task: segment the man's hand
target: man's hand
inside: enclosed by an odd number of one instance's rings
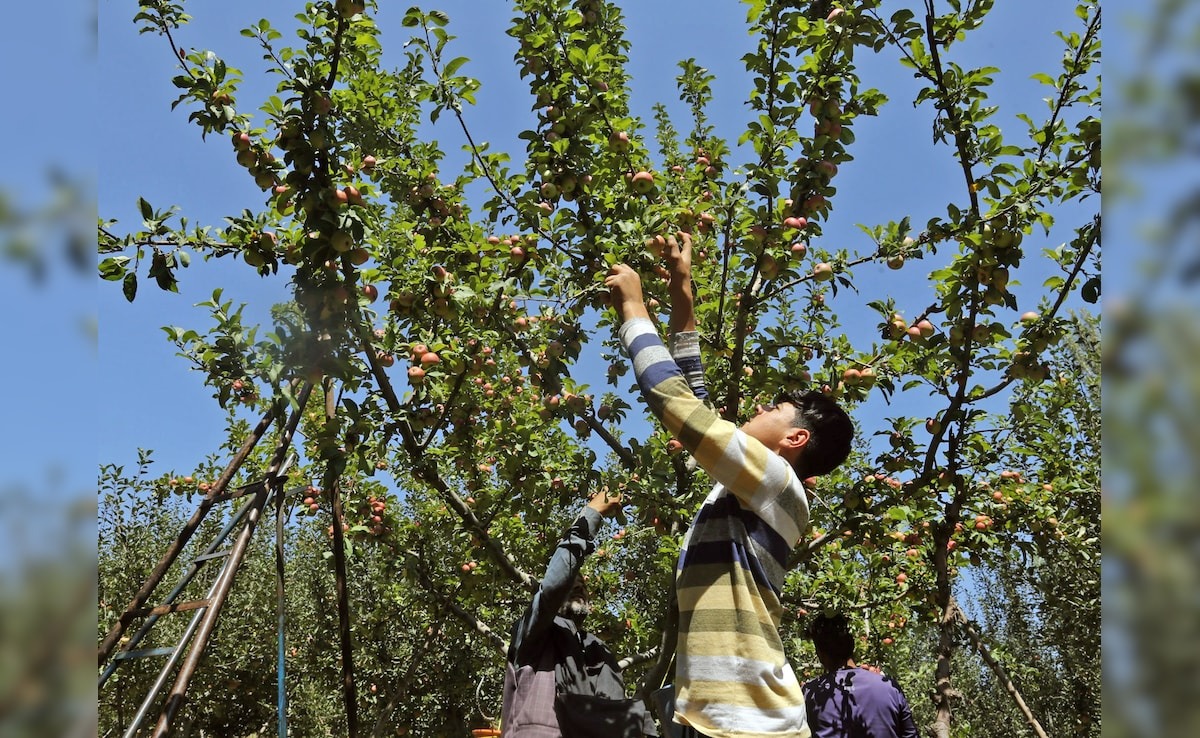
[[[623,504],[623,496],[619,493],[612,493],[606,490],[600,490],[592,495],[587,502],[587,506],[595,510],[604,517],[612,517],[619,513]]]
[[[631,267],[624,263],[611,266],[605,281],[605,286],[609,288],[611,296],[609,301],[623,321],[639,317],[649,317],[644,301],[640,277]]]
[[[667,276],[670,291],[674,294],[684,291],[690,295],[691,291],[692,247],[691,234],[680,230],[677,238],[669,237],[662,254],[667,265]]]
[[[671,308],[669,332],[673,334],[696,330],[692,284],[692,241],[689,233],[680,231],[677,238],[669,237],[662,253],[668,267],[662,271],[664,278],[668,280]]]

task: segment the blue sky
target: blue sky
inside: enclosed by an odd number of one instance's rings
[[[126,304],[116,283],[99,288],[99,460],[131,463],[138,447],[153,448],[162,468],[189,469],[221,446],[224,416],[200,378],[175,356],[160,327],[169,324],[206,329],[207,317],[192,307],[220,286],[234,303],[248,302],[247,316],[264,316],[272,303],[286,299],[286,279],[260,279],[238,262],[197,260],[181,274],[181,294],[167,294],[145,284],[134,304]],[[192,222],[220,226],[225,215],[262,207],[262,194],[233,161],[233,151],[223,136],[202,143],[184,108],[169,111],[176,92],[169,80],[178,71],[165,40],[150,34],[138,35],[132,21],[135,1],[104,2],[99,9],[100,44],[99,97],[108,103],[96,120],[100,174],[100,215],[136,225],[138,195],[160,208],[177,203]],[[910,215],[918,229],[930,217],[943,214],[947,201],[963,202],[961,174],[948,148],[931,146],[931,106],[912,107],[918,84],[890,48],[875,56],[860,50],[858,60],[863,85],[881,89],[891,98],[879,117],[856,120],[855,161],[840,168],[833,216],[825,228],[825,246],[866,248],[867,240],[854,224],[875,225]],[[725,139],[735,143],[748,116],[744,102],[750,84],[739,59],[750,47],[742,3],[708,1],[683,3],[623,3],[628,31],[633,109],[651,124],[651,104],[666,102],[679,129],[688,123],[674,84],[677,60],[692,57],[716,75],[711,120]],[[1017,111],[1044,118],[1046,89],[1029,78],[1036,70],[1054,73],[1064,46],[1053,34],[1055,28],[1074,27],[1073,3],[1046,3],[1032,16],[1026,3],[999,3],[981,32],[953,50],[951,58],[965,68],[992,65],[1002,68],[991,96],[1002,109],[997,121],[1017,143],[1025,126],[1014,117]],[[453,0],[430,4],[450,14],[449,31],[458,36],[450,53],[472,59],[461,71],[483,81],[478,105],[465,111],[474,136],[519,158],[525,147],[516,137],[531,118],[530,99],[512,61],[516,41],[503,33],[512,12],[504,4]],[[195,18],[176,38],[185,47],[209,48],[246,73],[238,103],[242,109],[273,91],[274,78],[256,73],[262,64],[256,43],[238,32],[266,13],[282,28],[277,3],[214,1],[187,5]],[[884,293],[894,295],[906,313],[917,314],[931,301],[926,266],[918,264],[896,273],[871,264],[855,272],[861,295],[840,297],[848,307]],[[400,64],[400,17],[406,4],[390,4],[379,19],[390,64]],[[452,119],[446,116],[429,132],[451,156],[442,170],[455,172],[463,139]],[[868,433],[879,426],[880,416],[901,414],[897,409],[872,406],[859,417]],[[1027,254],[1069,239],[1066,233],[1026,240]],[[847,309],[845,330],[862,344],[858,331],[875,330]],[[1021,310],[1037,307],[1025,297]],[[1036,289],[1041,280],[1025,280]]]
[[[34,282],[25,263],[0,258],[0,283],[8,317],[5,338],[9,350],[1,374],[5,389],[4,469],[0,474],[0,514],[4,569],[46,553],[64,554],[61,524],[68,506],[92,498],[95,475],[94,376],[97,355],[89,327],[95,319],[95,280],[90,270],[65,267],[63,243],[68,221],[89,238],[95,213],[67,209],[48,216],[50,205],[62,191],[56,181],[69,182],[84,206],[91,200],[95,174],[92,128],[82,124],[79,112],[96,110],[94,4],[85,0],[69,0],[58,7],[51,51],[45,34],[30,31],[47,23],[37,4],[19,4],[8,8],[0,37],[0,60],[8,71],[4,85],[7,113],[0,122],[6,160],[0,174],[0,195],[23,226],[10,231],[7,222],[0,238],[5,251],[16,239],[26,240],[47,264],[45,279]]]

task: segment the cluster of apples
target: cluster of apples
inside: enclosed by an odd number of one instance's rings
[[[265,191],[275,186],[278,181],[278,172],[282,167],[272,152],[256,143],[247,131],[238,131],[231,135],[238,164],[246,168],[254,179],[256,184]]]
[[[422,181],[409,187],[404,194],[405,201],[418,216],[429,210],[428,224],[435,228],[442,225],[447,219],[462,217],[462,207],[455,199],[453,188],[442,186],[435,173],[430,172],[425,175]]]
[[[380,536],[386,531],[385,518],[388,503],[383,499],[372,495],[367,497],[365,503],[359,507],[359,512],[372,536]]]
[[[250,381],[239,378],[232,381],[230,386],[233,393],[239,402],[246,404],[252,404],[257,400],[258,394],[255,385]]]
[[[411,366],[407,369],[407,374],[410,385],[419,386],[425,381],[428,372],[443,361],[438,353],[430,350],[426,344],[418,343],[411,347]]]

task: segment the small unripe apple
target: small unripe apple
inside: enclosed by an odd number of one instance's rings
[[[347,232],[339,230],[334,232],[330,238],[330,245],[337,253],[343,253],[351,250],[354,246],[354,242],[352,236]]]
[[[760,261],[760,273],[767,279],[773,279],[779,274],[779,268],[777,260],[771,254],[763,254]]]

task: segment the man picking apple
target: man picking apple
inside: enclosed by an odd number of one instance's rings
[[[594,540],[603,518],[615,515],[623,504],[621,496],[600,492],[593,495],[558,544],[539,587],[526,611],[514,626],[507,657],[502,706],[502,737],[507,738],[551,738],[566,737],[639,738],[644,735],[658,735],[653,720],[640,700],[627,699],[618,662],[603,641],[582,627],[592,605],[580,570],[584,560],[595,548]]]
[[[808,521],[808,501],[801,479],[830,472],[848,457],[854,429],[845,411],[822,393],[784,393],[740,426],[722,419],[707,402],[693,311],[690,239],[682,233],[665,248],[672,308],[670,350],[661,342],[644,302],[639,275],[626,264],[613,265],[605,281],[621,323],[619,330],[647,406],[716,482],[684,539],[676,576],[679,623],[676,658],[674,722],[682,726],[681,735],[729,738],[778,736],[809,737],[803,689],[785,656],[779,630],[782,611],[780,597],[790,551],[799,541]]]

